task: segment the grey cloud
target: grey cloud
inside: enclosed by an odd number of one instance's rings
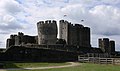
[[[2,41],[0,41],[0,45],[1,45],[5,42]]]
[[[19,29],[23,29],[23,25],[21,23],[23,22],[19,22],[14,16],[10,15],[6,15],[2,17],[1,16],[0,23],[0,30],[5,31],[9,31],[14,30],[14,31]]]
[[[0,40],[0,45],[2,43]]]
[[[0,33],[0,34],[5,35],[10,34],[10,32],[7,32],[3,31],[1,32]]]
[[[120,27],[119,29],[120,25],[119,23],[120,15],[120,9],[113,6],[101,5],[95,6],[95,7],[90,9],[86,7],[83,6],[83,5],[77,4],[79,5],[72,5],[62,8],[62,13],[66,14],[68,16],[64,18],[77,22],[80,23],[84,24],[82,25],[90,26],[92,29],[92,33],[94,34],[105,35],[109,36],[114,35],[120,35]],[[85,20],[83,21],[85,22],[81,22],[81,19]]]
[[[22,24],[21,26],[21,22],[18,21],[16,16],[19,11],[20,13],[22,9],[21,8],[19,3],[14,0],[3,0],[1,1],[0,2],[0,9],[1,7],[0,11],[1,15],[0,13],[0,30],[3,31],[9,31],[13,30],[11,31],[15,30],[14,31],[18,29],[23,29]],[[5,34],[7,33],[3,33],[3,32],[0,34]]]
[[[99,34],[107,36],[120,35],[120,29],[118,27],[114,28],[112,28],[106,27],[106,29],[105,27],[103,31],[99,31],[94,34]],[[102,28],[101,27],[101,29],[102,29]]]
[[[43,3],[48,4],[52,4],[52,1],[50,0],[43,0]]]
[[[21,11],[22,11],[22,9],[21,5],[17,2],[13,0],[7,0],[5,1],[1,1],[4,3],[1,5],[2,9],[3,9],[7,12],[5,13],[15,14]]]
[[[11,24],[9,25],[0,25],[0,29],[3,30],[9,30],[7,31],[13,30],[22,29],[24,28],[20,25],[15,24]]]

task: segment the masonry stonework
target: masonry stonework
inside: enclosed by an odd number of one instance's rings
[[[91,33],[90,32],[90,28],[88,27],[86,27],[80,24],[70,24],[72,23],[65,20],[60,20],[59,23],[59,38],[57,38],[58,31],[57,22],[54,20],[47,20],[45,21],[39,21],[37,24],[38,35],[37,36],[33,36],[25,35],[21,32],[17,32],[19,33],[16,35],[10,35],[10,38],[7,39],[7,43],[6,48],[7,46],[6,50],[0,52],[0,60],[6,61],[10,60],[15,61],[77,61],[78,57],[78,55],[85,55],[90,53],[91,54],[102,54],[106,56],[107,57],[116,56],[115,47],[115,41],[111,40],[110,40],[107,38],[105,38],[99,39],[99,48],[93,48],[90,43],[90,37]],[[120,55],[118,53],[116,54],[120,56]],[[107,56],[106,55],[107,53]]]
[[[41,21],[37,23],[38,35],[38,44],[55,44],[57,40],[57,25],[56,21],[52,20],[54,21],[48,20],[46,21]]]
[[[115,53],[115,41],[111,40],[108,39],[110,38],[105,38],[101,39],[101,37],[98,41],[99,43],[99,47],[103,52],[108,53],[110,54]]]
[[[91,47],[90,42],[90,28],[88,27],[84,27],[83,25],[79,24],[74,24],[74,25],[69,22],[64,20],[60,20],[59,25],[60,34],[59,32],[60,39],[65,39],[68,45],[77,45],[85,47]]]

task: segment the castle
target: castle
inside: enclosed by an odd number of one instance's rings
[[[102,39],[98,39],[99,43],[99,48],[105,53],[110,53],[108,54],[115,53],[115,41],[111,40],[107,39],[109,38],[104,38]]]
[[[60,36],[60,39],[65,39],[68,45],[76,45],[84,47],[91,47],[90,42],[90,28],[88,27],[84,27],[83,25],[77,24],[74,25],[67,21],[61,20],[60,19],[59,26],[60,34],[59,32]]]
[[[48,20],[46,21],[39,21],[37,24],[38,35],[37,36],[33,36],[25,35],[21,32],[18,32],[18,35],[10,35],[10,38],[7,39],[6,48],[6,50],[2,51],[0,54],[0,60],[5,60],[22,61],[26,61],[24,60],[31,61],[76,61],[78,56],[82,54],[82,55],[90,53],[95,54],[102,54],[102,56],[107,55],[104,57],[108,57],[115,56],[115,43],[113,40],[111,41],[110,42],[108,38],[99,39],[99,48],[94,48],[91,46],[90,37],[90,28],[88,27],[84,27],[83,25],[79,24],[70,24],[72,23],[65,20],[60,20],[59,23],[59,28],[58,30],[57,23],[55,20],[51,21],[52,20]],[[59,38],[57,38],[58,31],[59,29]]]
[[[67,45],[73,45],[85,47],[91,47],[90,40],[90,28],[88,27],[84,27],[83,25],[77,24],[74,25],[67,21],[61,20],[60,19],[59,26],[59,36],[61,37],[57,38],[58,30],[56,21],[46,20],[48,21],[43,22],[45,21],[41,21],[37,23],[38,35],[39,36],[31,36],[25,35],[21,32],[18,32],[18,35],[11,35],[9,39],[7,39],[7,47],[11,47],[9,46],[14,45],[29,44],[27,43],[32,44],[40,44],[38,45],[46,44],[50,45],[52,44],[56,44],[56,42],[58,39],[62,39],[65,40]]]

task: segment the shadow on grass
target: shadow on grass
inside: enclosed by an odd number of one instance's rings
[[[22,68],[17,66],[16,66],[15,62],[11,61],[0,61],[0,69],[7,69],[18,68]]]
[[[13,63],[15,62],[4,62],[4,68],[3,66],[4,69],[11,68],[21,68],[17,66]]]
[[[44,67],[44,66],[52,66],[52,65],[55,65],[56,66],[56,65],[64,65],[64,63],[67,63],[63,61],[3,61],[3,62],[0,62],[1,63],[0,71],[1,69],[5,69],[5,71],[16,71],[16,70],[29,70],[25,68],[31,68],[32,66],[31,65],[33,65],[34,66],[34,63],[40,63],[41,65],[38,64],[39,65],[35,64],[36,67],[38,67],[42,65]],[[28,63],[26,67],[26,63]],[[51,64],[52,62],[53,64]],[[63,64],[61,64],[62,62]],[[56,63],[54,64],[54,63]],[[22,64],[21,64],[22,63]],[[25,63],[25,64],[24,63]],[[33,63],[33,64],[32,63]],[[42,63],[43,63],[43,64]],[[50,63],[50,64],[49,63]],[[60,64],[59,63],[60,63]]]
[[[16,65],[16,63],[67,63],[64,61],[0,61],[0,69],[3,68],[21,68],[21,67]]]

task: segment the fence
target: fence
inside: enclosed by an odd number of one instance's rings
[[[106,58],[94,57],[78,57],[78,61],[87,63],[91,63],[104,64],[115,64],[120,65],[120,58]]]

